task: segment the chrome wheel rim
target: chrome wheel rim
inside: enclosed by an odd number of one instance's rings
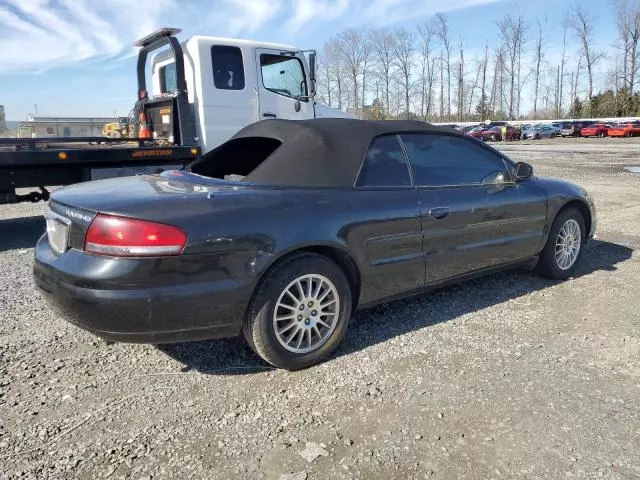
[[[291,352],[301,354],[312,352],[324,344],[334,331],[336,327],[340,310],[340,299],[335,285],[325,276],[314,274],[306,274],[295,279],[285,287],[276,302],[273,314],[273,326],[276,338],[282,347]]]
[[[555,257],[557,265],[561,270],[565,271],[572,267],[576,261],[581,247],[581,231],[578,222],[574,219],[568,219],[559,231],[556,239],[555,252]]]

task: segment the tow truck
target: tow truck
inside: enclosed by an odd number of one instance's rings
[[[48,186],[64,185],[103,178],[158,172],[164,170],[181,168],[217,147],[246,125],[271,118],[299,119],[348,116],[339,111],[315,103],[315,50],[303,51],[290,45],[206,36],[194,36],[181,43],[176,36],[182,30],[174,28],[162,28],[137,41],[135,45],[140,47],[137,60],[137,98],[133,112],[135,132],[133,138],[85,137],[0,139],[0,204],[45,201],[49,198]],[[147,87],[146,74],[147,60],[151,52],[151,95]],[[38,188],[28,193],[18,193],[15,189]]]

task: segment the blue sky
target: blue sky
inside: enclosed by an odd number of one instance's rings
[[[302,48],[320,48],[330,36],[348,27],[414,25],[428,20],[437,11],[444,11],[449,18],[452,34],[456,41],[461,33],[467,59],[472,59],[488,39],[491,46],[498,43],[495,22],[506,13],[520,10],[529,24],[531,39],[538,19],[543,23],[546,41],[546,56],[551,64],[559,60],[562,47],[562,21],[571,3],[553,0],[355,0],[0,0],[0,104],[5,104],[8,120],[21,120],[37,106],[39,115],[51,114],[89,116],[126,115],[135,100],[135,50],[131,45],[138,38],[163,25],[183,28],[182,39],[194,34],[236,37],[289,43]],[[596,88],[603,85],[605,67],[613,61],[616,32],[614,15],[602,0],[582,0],[580,4],[598,15],[595,47],[609,54],[596,73]],[[526,47],[525,59],[533,55],[533,40]],[[571,62],[577,58],[578,47],[576,43],[571,57]]]

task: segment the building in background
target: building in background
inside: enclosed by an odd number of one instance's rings
[[[19,135],[22,138],[61,137],[95,137],[102,136],[103,127],[107,124],[118,120],[111,117],[93,117],[91,118],[73,117],[36,116],[29,114],[26,121],[20,122]]]
[[[5,113],[5,109],[4,105],[0,105],[0,133],[2,133],[6,131],[7,130]]]

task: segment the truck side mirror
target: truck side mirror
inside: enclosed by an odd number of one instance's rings
[[[311,95],[315,95],[316,83],[316,52],[310,52],[309,57],[309,74],[311,86]]]

